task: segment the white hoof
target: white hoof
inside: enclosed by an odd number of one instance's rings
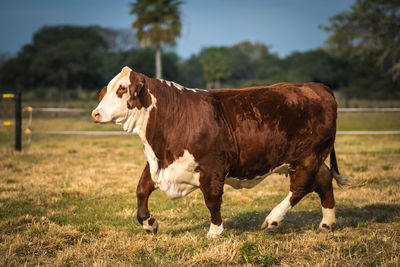
[[[279,226],[279,223],[280,222],[271,220],[268,218],[267,217],[261,226],[261,229],[263,229],[267,231],[272,231],[276,230]]]
[[[212,223],[211,223],[209,231],[207,234],[207,238],[214,238],[218,237],[222,233],[224,229],[223,227],[223,223],[220,223],[222,224],[218,226]]]
[[[333,231],[333,227],[334,223],[333,224],[329,224],[324,222],[321,222],[319,225],[318,231],[319,230],[321,232],[329,232]]]
[[[319,230],[325,232],[333,231],[332,230],[333,225],[336,223],[335,213],[335,209],[333,208],[331,209],[322,207],[323,218],[320,224],[319,225]]]
[[[151,214],[150,217],[142,222],[143,229],[147,231],[148,232],[155,234],[157,233],[158,227],[158,223],[154,218],[154,221],[152,225],[150,225],[150,219],[152,218]]]

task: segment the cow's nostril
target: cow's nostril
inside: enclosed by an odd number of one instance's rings
[[[95,111],[92,112],[92,117],[95,122],[99,122],[101,121],[101,117],[100,112],[95,110]]]

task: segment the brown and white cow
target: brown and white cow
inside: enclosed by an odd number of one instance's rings
[[[261,227],[267,230],[275,229],[283,219],[286,213],[308,193],[317,192],[321,200],[323,218],[319,226],[320,230],[329,230],[335,222],[334,200],[332,183],[334,177],[339,185],[347,184],[346,178],[339,175],[334,148],[336,129],[337,105],[332,92],[323,85],[315,83],[281,83],[269,86],[238,89],[198,90],[186,88],[173,82],[150,78],[142,74],[134,72],[128,67],[124,67],[121,72],[114,77],[99,95],[99,105],[92,113],[93,121],[101,123],[113,122],[122,126],[125,131],[138,134],[144,146],[144,152],[147,162],[137,187],[138,219],[145,230],[155,233],[158,228],[158,223],[151,215],[148,209],[148,200],[152,191],[158,188],[165,192],[171,199],[181,198],[198,188],[203,192],[206,205],[211,214],[211,224],[207,237],[215,237],[222,233],[223,225],[220,212],[224,183],[236,188],[252,188],[272,173],[277,173],[290,175],[290,190],[286,198],[269,213]],[[330,153],[330,169],[323,163]]]

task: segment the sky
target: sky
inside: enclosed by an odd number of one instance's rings
[[[245,40],[263,43],[271,46],[271,51],[282,57],[286,56],[295,51],[304,51],[314,49],[322,45],[329,35],[317,26],[321,25],[328,25],[330,17],[338,13],[349,9],[355,0],[207,0],[186,0],[182,7],[182,20],[183,26],[181,34],[174,49],[181,57],[186,58],[199,52],[202,48],[212,46],[229,46]],[[30,43],[33,33],[45,25],[58,25],[62,24],[77,25],[97,25],[119,29],[126,29],[130,28],[134,18],[130,13],[130,4],[133,0],[0,0],[0,52],[17,53],[24,44]]]

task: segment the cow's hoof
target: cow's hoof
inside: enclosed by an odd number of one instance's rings
[[[318,230],[321,232],[329,232],[333,231],[333,225],[329,225],[325,223],[320,223]]]
[[[220,235],[216,233],[212,233],[208,232],[207,234],[207,238],[212,239],[219,237]]]
[[[277,230],[279,226],[279,223],[275,221],[271,221],[271,223],[269,220],[265,220],[263,224],[261,225],[261,229],[262,229],[269,232],[273,232]]]
[[[218,226],[213,224],[214,223],[211,223],[209,231],[207,234],[207,238],[213,239],[214,238],[218,237],[223,232],[224,228],[223,229],[223,224],[221,223],[222,224]]]
[[[154,218],[150,217],[149,218],[143,221],[142,225],[144,230],[149,233],[156,234],[158,230],[158,223]]]

